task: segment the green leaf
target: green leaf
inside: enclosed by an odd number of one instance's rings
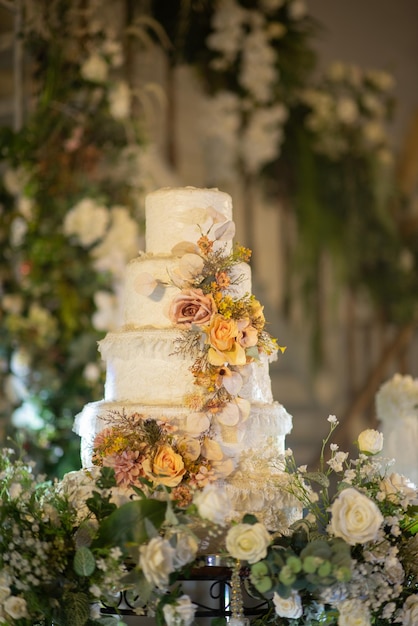
[[[129,502],[118,508],[105,519],[101,523],[95,545],[101,547],[109,545],[118,546],[126,553],[128,544],[143,544],[149,537],[147,530],[147,525],[151,523],[156,529],[160,528],[165,518],[166,504],[167,503],[149,499]]]
[[[60,609],[54,617],[53,621],[61,626],[84,626],[89,621],[90,615],[90,603],[87,594],[80,592],[75,593],[65,593]]]
[[[96,567],[95,559],[93,554],[89,548],[85,546],[79,548],[76,552],[74,559],[73,566],[75,571],[77,575],[82,576],[90,576],[94,571]]]
[[[99,520],[103,519],[107,517],[118,508],[116,505],[110,501],[111,496],[106,497],[99,493],[100,492],[93,491],[93,495],[89,498],[87,498],[86,503],[89,509],[95,516]]]
[[[246,524],[254,525],[255,524],[259,521],[255,515],[251,514],[245,514],[242,519],[242,522]]]
[[[302,477],[308,481],[314,482],[325,488],[329,488],[329,480],[327,476],[321,472],[308,472]]]

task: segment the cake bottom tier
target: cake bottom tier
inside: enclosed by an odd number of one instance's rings
[[[270,529],[285,532],[291,523],[300,516],[300,512],[294,500],[286,491],[287,476],[283,471],[282,456],[285,450],[285,437],[292,429],[292,416],[277,401],[270,404],[251,405],[249,418],[235,426],[223,426],[215,423],[210,426],[210,437],[219,444],[223,454],[233,469],[226,477],[217,479],[217,483],[226,489],[231,503],[233,519],[239,519],[246,513],[252,513]],[[74,429],[81,437],[81,456],[83,468],[92,467],[93,446],[96,435],[114,424],[121,415],[126,416],[135,415],[137,419],[151,419],[164,422],[178,434],[190,435],[190,409],[170,406],[146,406],[133,403],[125,403],[101,401],[87,404],[81,413],[76,417]]]
[[[211,437],[219,443],[227,456],[237,458],[244,451],[265,449],[266,445],[276,456],[284,453],[285,447],[285,438],[292,428],[292,417],[281,404],[274,402],[270,404],[252,404],[249,417],[244,421],[234,426],[213,425]],[[194,418],[189,409],[181,407],[165,406],[147,406],[135,403],[98,401],[86,405],[80,414],[75,417],[74,430],[81,438],[81,458],[83,467],[91,466],[94,439],[103,429],[113,425],[119,415],[136,415],[144,419],[150,418],[168,423],[179,433],[190,434],[194,424],[189,423]],[[193,432],[192,437],[197,433]]]

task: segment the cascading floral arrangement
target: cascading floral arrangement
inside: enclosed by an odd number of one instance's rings
[[[179,334],[172,351],[191,361],[190,369],[197,390],[184,396],[184,404],[189,413],[184,428],[180,429],[162,415],[157,420],[145,415],[113,412],[109,415],[109,426],[96,436],[93,446],[93,463],[114,468],[119,486],[141,485],[146,481],[155,487],[162,485],[176,488],[173,496],[191,500],[193,488],[201,488],[230,474],[234,468],[234,462],[218,441],[235,442],[240,425],[250,417],[250,402],[239,395],[245,382],[248,366],[264,358],[274,357],[279,349],[276,341],[266,330],[262,304],[250,293],[238,295],[236,290],[242,281],[251,252],[238,244],[229,249],[235,233],[235,224],[210,207],[207,212],[210,224],[204,233],[200,227],[201,235],[196,244],[187,241],[177,244],[172,251],[178,262],[170,271],[170,278],[177,291],[170,304],[167,315]],[[141,273],[136,279],[136,288],[144,294],[151,297],[156,287],[167,287],[170,283],[164,283],[147,273]]]

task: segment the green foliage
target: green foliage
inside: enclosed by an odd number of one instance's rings
[[[149,537],[147,526],[151,525],[158,530],[164,521],[167,504],[156,500],[139,500],[137,501],[129,502],[121,506],[104,519],[100,527],[95,544],[97,546],[105,545],[110,542],[118,546],[126,553],[130,543],[140,544],[144,543]]]
[[[0,406],[0,418],[6,423],[7,433],[17,437],[41,470],[59,476],[79,466],[79,439],[72,432],[73,418],[89,400],[101,398],[104,379],[96,344],[105,334],[94,323],[94,315],[97,311],[96,293],[103,292],[113,295],[115,286],[112,270],[98,267],[93,244],[83,246],[77,238],[65,232],[65,219],[72,207],[85,198],[94,199],[109,211],[109,224],[104,237],[112,230],[112,206],[119,205],[139,224],[138,202],[129,179],[128,145],[133,159],[141,143],[141,136],[135,122],[115,118],[111,108],[111,94],[115,84],[113,53],[101,56],[108,76],[96,81],[83,75],[82,64],[93,50],[100,49],[107,42],[110,50],[119,50],[120,40],[108,41],[107,24],[97,15],[96,29],[80,23],[71,3],[41,1],[36,8],[36,20],[30,12],[25,15],[22,42],[34,72],[31,84],[33,105],[20,131],[0,128],[0,167],[3,178],[0,182],[2,217],[0,229],[0,272],[2,293],[6,294],[0,306],[0,358],[2,363],[0,383],[5,391]],[[17,358],[25,360],[25,368],[17,371],[12,363]],[[87,364],[95,374],[86,377]],[[61,37],[55,37],[58,23]]]

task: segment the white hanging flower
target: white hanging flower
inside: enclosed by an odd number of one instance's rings
[[[92,82],[99,83],[103,83],[107,80],[108,76],[108,65],[106,61],[103,56],[95,52],[91,54],[81,67],[81,74],[84,79]]]
[[[128,84],[124,81],[119,81],[111,90],[108,97],[109,99],[109,107],[111,115],[117,120],[125,120],[130,116],[131,110],[131,93]]]
[[[108,210],[105,206],[99,205],[93,198],[84,198],[73,207],[69,211],[64,218],[63,227],[64,234],[68,236],[75,236],[83,247],[88,247],[99,240],[105,235],[109,222],[109,214]]]

